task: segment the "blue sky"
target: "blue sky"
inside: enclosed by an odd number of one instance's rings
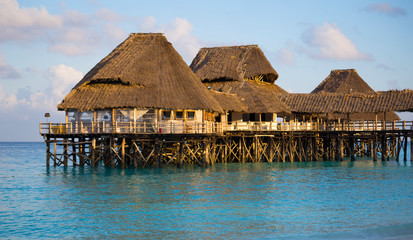
[[[200,47],[258,44],[279,74],[278,85],[290,92],[310,92],[334,69],[354,68],[373,89],[378,90],[413,88],[413,1],[361,1],[357,0],[339,1],[275,0],[221,1],[129,1],[123,0],[113,1],[75,0],[67,1],[45,0],[40,1],[26,0],[0,0],[0,141],[41,141],[38,131],[40,121],[44,121],[44,112],[51,112],[51,121],[64,121],[64,114],[56,111],[56,106],[77,82],[96,64],[108,54],[132,32],[163,32],[189,65]],[[412,115],[402,115],[410,121]]]

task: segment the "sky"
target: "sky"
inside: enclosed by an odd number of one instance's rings
[[[377,92],[392,89],[413,89],[413,1],[407,0],[378,1],[360,0],[337,1],[325,0],[211,0],[205,1],[185,0],[133,1],[119,0],[115,1],[79,0],[62,1],[56,0],[0,0],[0,141],[42,141],[39,131],[39,122],[64,122],[64,112],[57,111],[57,105],[82,77],[131,33],[142,32],[162,32],[189,65],[201,47],[209,47],[258,44],[279,75],[276,84],[292,93],[309,93],[334,69],[356,69],[360,76]],[[401,114],[405,120],[413,120],[412,114]],[[44,117],[46,111],[52,116],[48,119]]]

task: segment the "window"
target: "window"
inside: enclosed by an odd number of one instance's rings
[[[175,111],[175,119],[180,120],[184,118],[184,112],[182,111]]]
[[[195,118],[195,111],[187,111],[186,114],[186,118],[189,120],[194,120]]]
[[[162,118],[163,120],[167,120],[171,119],[171,111],[169,110],[166,110],[162,111]]]

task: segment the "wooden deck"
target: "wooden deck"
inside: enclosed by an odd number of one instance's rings
[[[195,125],[179,124],[155,125],[124,123],[75,124],[53,123],[40,123],[40,132],[45,139],[47,156],[45,164],[49,165],[51,160],[55,166],[63,165],[67,166],[70,162],[74,165],[89,165],[94,166],[101,164],[108,166],[132,167],[161,166],[171,164],[179,167],[185,164],[196,164],[200,166],[205,166],[217,163],[247,162],[326,161],[340,161],[347,157],[353,161],[358,157],[369,157],[375,160],[402,159],[407,162],[408,143],[413,137],[413,121],[377,122],[360,121],[347,123],[314,123],[284,122],[280,123],[262,122],[239,122],[225,126],[218,123],[210,123]],[[411,143],[410,152],[412,158],[413,145]],[[403,151],[405,156],[400,156]]]
[[[155,124],[131,122],[117,122],[73,123],[40,123],[40,135],[85,134],[207,134],[216,133],[220,134],[233,131],[256,131],[260,132],[283,131],[381,131],[404,130],[413,130],[413,121],[351,121],[349,122],[325,122],[321,123],[313,122],[236,122],[225,125],[217,122],[193,123],[190,122],[186,123]]]

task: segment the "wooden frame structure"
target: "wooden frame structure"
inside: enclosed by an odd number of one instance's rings
[[[196,164],[203,167],[216,163],[274,162],[331,161],[341,161],[346,158],[354,161],[358,157],[368,157],[374,160],[389,160],[392,156],[396,161],[402,158],[400,152],[404,152],[403,160],[407,162],[408,143],[413,137],[413,122],[404,122],[403,128],[396,128],[397,124],[384,124],[384,126],[394,126],[386,129],[374,130],[363,130],[328,128],[316,131],[295,129],[291,130],[278,130],[264,131],[260,130],[248,131],[241,130],[210,133],[165,134],[157,133],[142,134],[132,133],[112,133],[108,134],[94,133],[76,133],[52,132],[42,133],[46,143],[46,165],[65,166],[71,164],[77,166],[89,165],[96,166],[100,164],[113,167],[157,167],[168,165],[181,166],[185,164]],[[410,156],[412,161],[413,146],[410,144]]]

